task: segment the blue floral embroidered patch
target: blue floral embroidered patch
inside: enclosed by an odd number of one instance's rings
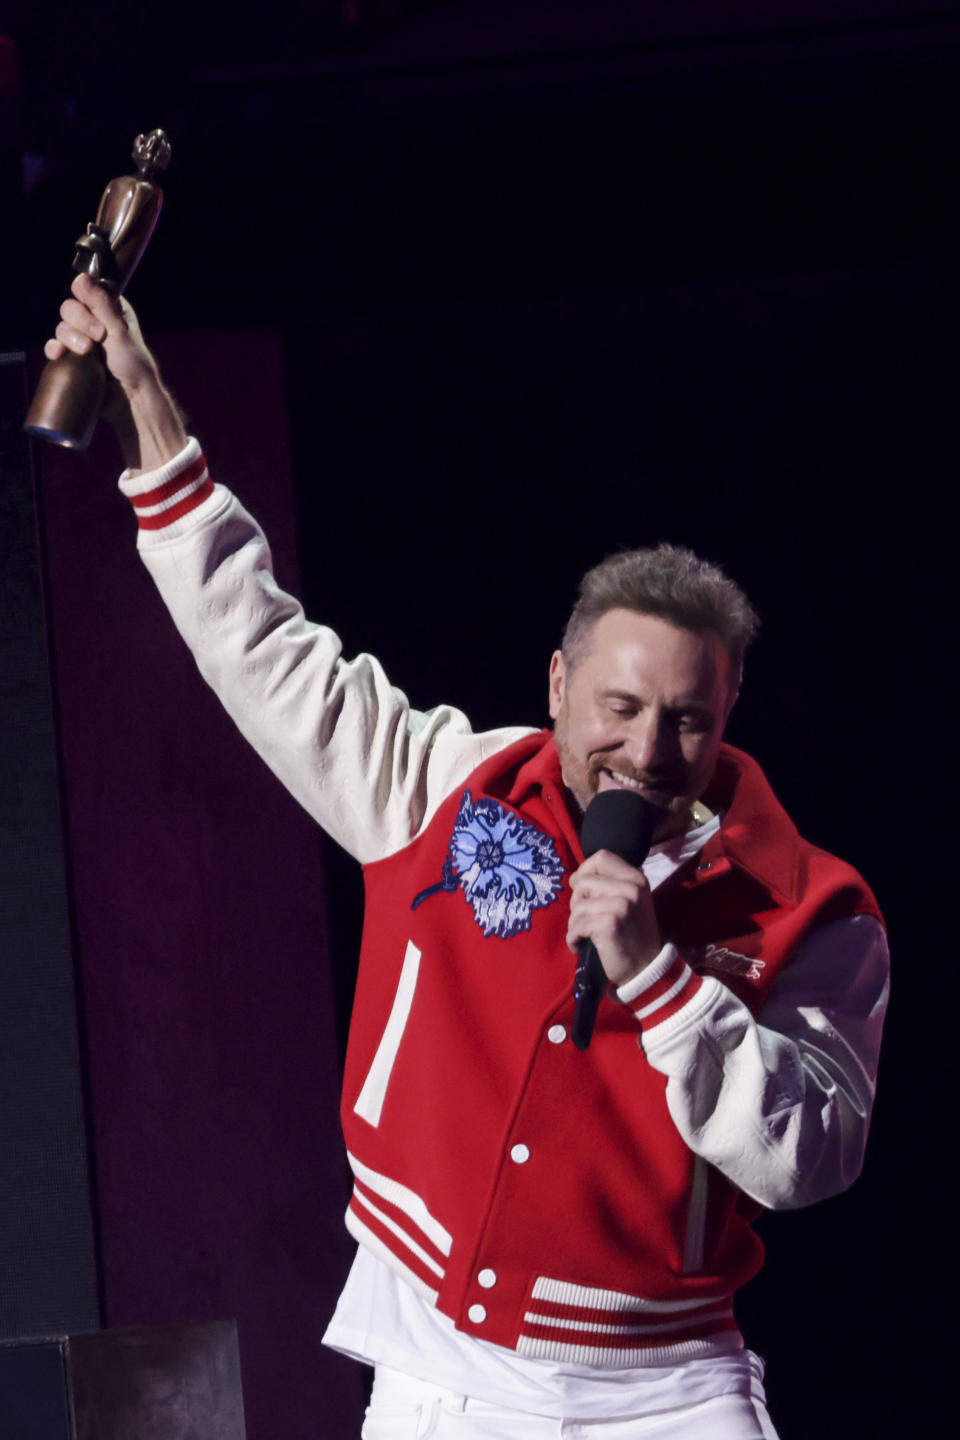
[[[462,889],[485,936],[507,938],[530,928],[533,910],[551,904],[561,891],[564,870],[551,839],[531,824],[488,797],[474,803],[469,790],[463,796],[444,863],[442,881],[417,895],[410,908],[415,908],[433,893]]]

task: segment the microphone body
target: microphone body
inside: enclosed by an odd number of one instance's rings
[[[653,834],[660,812],[639,794],[630,790],[612,789],[597,793],[587,806],[581,830],[581,841],[585,859],[602,849],[618,855],[636,869],[641,866],[649,851]],[[589,1046],[600,1000],[606,987],[606,975],[593,942],[585,939],[578,946],[578,960],[573,989],[575,1003],[572,1038],[577,1049],[584,1050]]]

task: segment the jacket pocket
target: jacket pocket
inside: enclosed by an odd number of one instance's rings
[[[354,1112],[374,1127],[378,1127],[389,1082],[412,1005],[419,972],[421,952],[410,939],[407,946],[391,1012],[354,1107]]]

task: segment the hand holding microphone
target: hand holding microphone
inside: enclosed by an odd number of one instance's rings
[[[574,986],[576,1002],[572,1038],[580,1050],[588,1047],[597,1009],[607,983],[621,985],[634,976],[659,953],[662,944],[649,886],[640,868],[648,852],[660,813],[637,793],[618,789],[598,792],[586,809],[581,835],[585,861],[571,878],[572,897],[567,943],[579,956]]]

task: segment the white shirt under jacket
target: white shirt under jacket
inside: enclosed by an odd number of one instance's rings
[[[294,796],[337,842],[364,865],[398,852],[420,833],[444,798],[484,760],[530,731],[514,727],[476,734],[462,712],[448,706],[417,712],[369,654],[344,661],[336,633],[306,620],[299,602],[281,591],[273,578],[268,544],[256,523],[226,489],[211,483],[198,444],[192,439],[181,455],[159,470],[120,480],[139,517],[138,548],[202,674],[248,740]],[[716,1103],[705,1111],[702,1082],[694,1118],[680,1067],[667,1081],[670,1115],[687,1144],[759,1203],[774,1209],[802,1206],[843,1190],[859,1172],[874,1093],[880,1035],[887,996],[888,952],[883,926],[869,915],[834,921],[811,934],[779,977],[757,1020],[730,995],[740,1015],[700,1038],[714,1061]],[[643,1413],[750,1387],[756,1364],[738,1334],[717,1337],[715,1353],[676,1366],[611,1369],[525,1357],[464,1334],[372,1255],[360,1250],[325,1342],[354,1355],[480,1399],[546,1415]],[[761,1113],[768,1097],[780,1120],[750,1141],[746,1129],[739,1164],[713,1120],[740,1098]],[[717,822],[652,850],[645,869],[654,886],[708,839]],[[625,1001],[636,998],[630,984],[619,992]]]

